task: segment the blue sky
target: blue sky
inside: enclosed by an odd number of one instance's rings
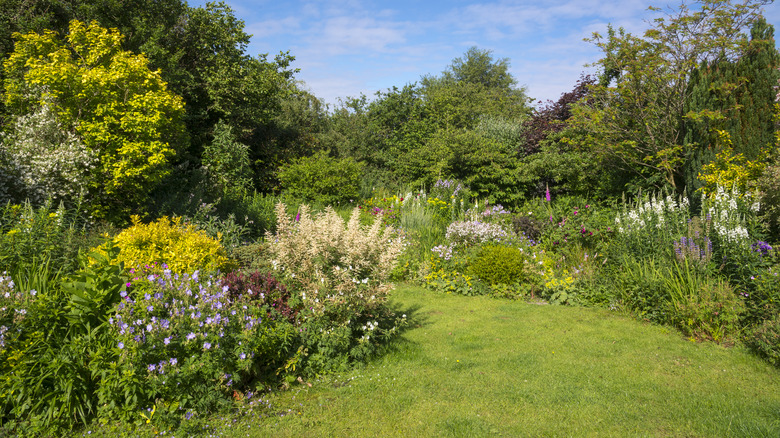
[[[605,33],[608,23],[639,35],[648,27],[646,21],[660,16],[648,10],[648,6],[679,5],[679,0],[663,2],[648,0],[556,0],[540,1],[510,0],[405,0],[385,1],[329,0],[309,1],[225,0],[239,18],[245,22],[246,32],[253,35],[249,49],[251,55],[289,51],[297,58],[293,66],[302,69],[297,76],[313,94],[330,104],[336,104],[338,99],[363,94],[371,96],[374,92],[417,81],[422,75],[439,73],[471,46],[492,51],[495,58],[509,58],[510,71],[531,97],[540,100],[555,100],[563,93],[571,90],[582,72],[593,72],[585,65],[599,59],[600,54],[595,45],[582,41],[594,32]],[[766,20],[777,27],[780,22],[780,4],[764,6]],[[189,1],[190,6],[202,6],[206,1]]]

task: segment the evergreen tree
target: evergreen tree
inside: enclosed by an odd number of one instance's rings
[[[685,148],[687,153],[684,176],[688,194],[692,194],[703,185],[697,177],[701,167],[711,161],[720,148],[716,140],[715,129],[722,129],[729,133],[735,153],[740,153],[750,160],[758,158],[774,141],[775,126],[773,121],[775,94],[775,88],[778,78],[778,53],[775,47],[773,27],[760,17],[752,26],[750,43],[741,57],[734,62],[723,59],[707,63],[703,62],[691,75],[689,85],[689,99],[686,106],[686,117],[683,123]]]

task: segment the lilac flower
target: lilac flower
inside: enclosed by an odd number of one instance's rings
[[[150,372],[154,372],[156,369],[156,365],[154,364],[150,364],[148,365],[148,369]]]
[[[551,201],[551,197],[550,193],[549,188],[550,187],[546,186],[546,190],[545,195],[546,201],[549,202]]]
[[[175,358],[170,358],[169,361],[170,365],[175,366],[177,363],[177,359]]]
[[[121,349],[125,348],[124,347],[124,343],[120,341],[118,344],[118,348]]]
[[[197,335],[192,332],[190,332],[186,337],[188,341],[193,339],[197,337]]]
[[[170,337],[166,337],[165,339],[164,337],[164,345],[168,345],[169,344],[171,339]]]
[[[203,348],[207,350],[211,348],[211,343],[207,342],[205,342],[203,346]]]

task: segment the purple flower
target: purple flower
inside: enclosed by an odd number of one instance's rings
[[[299,222],[300,220],[300,212],[298,212],[295,218],[295,222]]]
[[[191,340],[195,338],[196,338],[196,334],[195,334],[192,332],[191,332],[186,336],[187,340]]]
[[[211,348],[211,344],[209,342],[205,342],[203,346],[203,348],[207,350]]]
[[[151,372],[155,371],[156,367],[156,365],[154,364],[149,364],[148,366],[148,370]]]
[[[168,345],[169,344],[171,339],[170,337],[166,337],[165,339],[164,337],[164,345]]]
[[[546,186],[546,190],[545,195],[546,201],[549,202],[551,201],[551,197],[550,193],[549,188],[550,187]]]
[[[121,349],[125,348],[124,347],[124,343],[120,341],[118,344],[118,348]]]

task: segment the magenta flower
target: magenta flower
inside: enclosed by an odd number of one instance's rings
[[[549,202],[551,201],[551,197],[550,193],[549,188],[550,187],[546,186],[546,190],[545,195],[546,201]]]

